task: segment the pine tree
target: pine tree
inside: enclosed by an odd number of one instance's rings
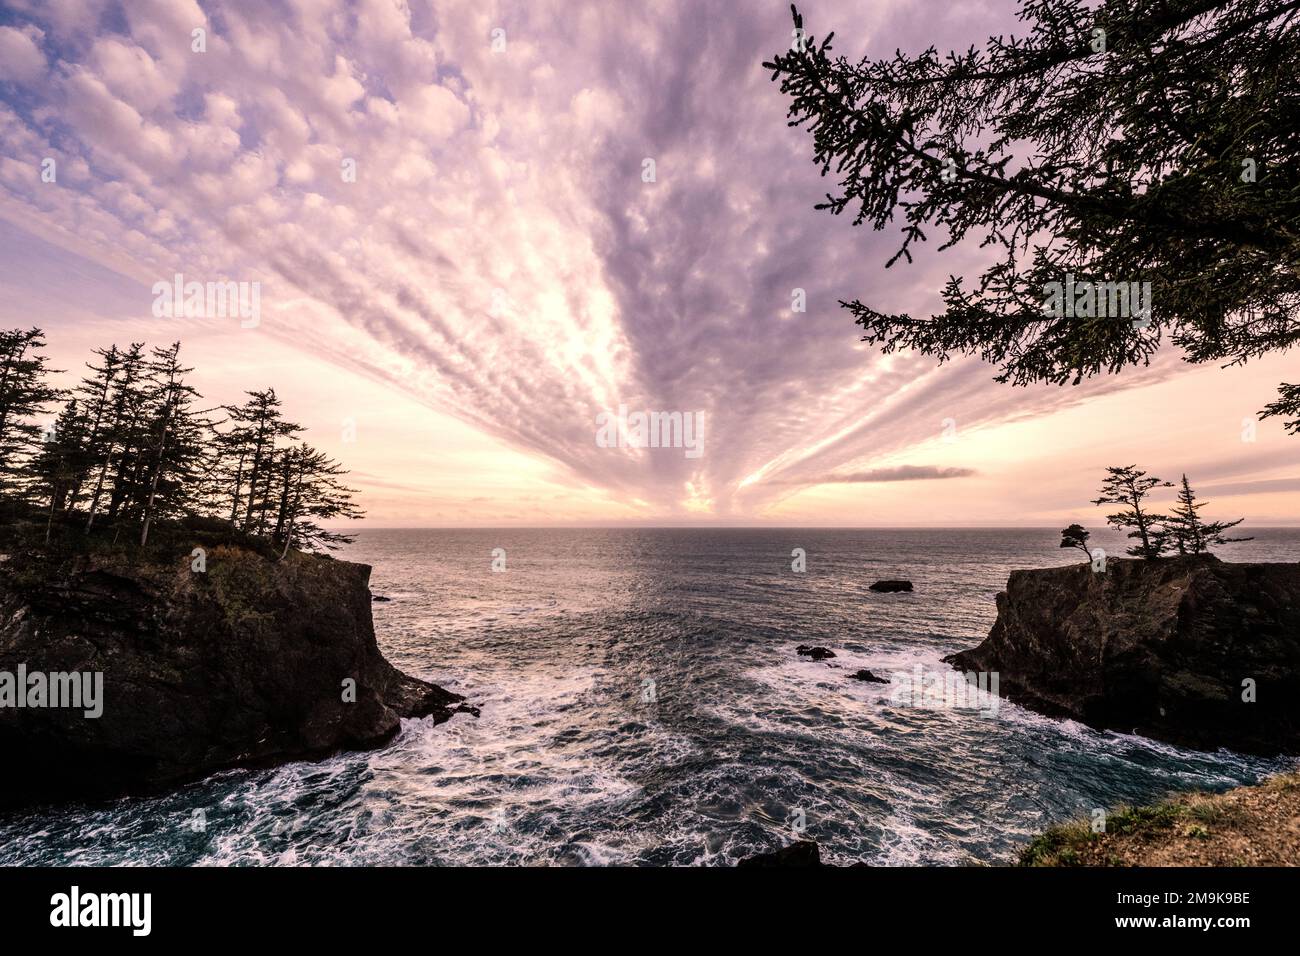
[[[47,434],[40,450],[29,467],[42,493],[48,500],[48,512],[46,532],[46,542],[50,539],[55,514],[64,508],[83,459],[82,451],[87,439],[87,425],[75,398],[69,400]]]
[[[49,404],[58,400],[63,393],[44,382],[50,370],[42,353],[45,343],[41,329],[33,328],[28,330],[0,330],[0,491],[18,495],[22,493],[26,475],[24,464],[37,446],[42,433],[41,425],[31,419],[45,413]]]
[[[1126,550],[1129,555],[1149,559],[1159,558],[1168,546],[1160,525],[1165,520],[1162,515],[1143,510],[1143,502],[1155,487],[1173,487],[1172,483],[1153,477],[1133,466],[1108,467],[1108,476],[1103,482],[1099,497],[1092,502],[1097,505],[1110,504],[1125,505],[1127,509],[1107,516],[1108,524],[1120,530],[1129,529],[1127,537],[1140,540],[1139,544]]]
[[[145,399],[142,379],[145,373],[144,343],[132,343],[125,352],[119,352],[118,372],[112,385],[113,395],[107,417],[102,427],[102,442],[94,464],[95,482],[92,491],[86,528],[88,533],[92,530],[106,494],[111,503],[117,500],[120,476],[128,470],[124,466],[137,439],[138,423]],[[111,505],[110,510],[115,515],[116,507]]]
[[[279,439],[294,440],[302,427],[283,419],[281,404],[273,388],[260,391],[248,391],[249,400],[241,406],[226,406],[225,410],[234,426],[228,437],[229,449],[239,458],[238,476],[233,490],[231,524],[245,531],[257,532],[264,529],[267,511],[274,508],[271,498],[273,485],[276,444]],[[242,501],[243,512],[242,521],[237,517]],[[241,494],[246,484],[247,495]]]
[[[212,460],[209,468],[211,487],[209,494],[213,514],[226,519],[233,530],[240,527],[240,519],[244,498],[244,490],[247,480],[249,452],[253,444],[253,431],[248,427],[244,406],[221,406],[226,417],[213,425],[211,447]]]
[[[1090,533],[1077,523],[1070,525],[1061,531],[1062,539],[1059,548],[1076,548],[1080,550],[1091,560],[1091,553],[1087,545]]]
[[[938,235],[941,249],[964,243],[993,249],[983,273],[971,281],[953,276],[941,291],[945,311],[929,318],[878,310],[860,301],[844,302],[870,343],[922,353],[944,363],[956,355],[974,355],[999,368],[999,382],[1064,384],[1146,363],[1164,339],[1180,347],[1188,361],[1238,363],[1300,344],[1300,136],[1295,90],[1300,82],[1300,23],[1294,0],[1022,0],[1020,36],[993,36],[980,46],[851,62],[832,53],[832,35],[814,39],[792,7],[798,42],[765,64],[790,100],[787,123],[810,131],[816,166],[840,182],[818,207],[882,230],[898,222],[901,242],[887,266],[912,258],[913,245]],[[1150,315],[1136,323],[1117,316],[1061,314],[1044,310],[1047,288],[1070,277],[1085,283],[1151,282]],[[1300,387],[1287,386],[1263,415],[1288,415],[1300,431]]]
[[[342,480],[346,471],[333,459],[296,438],[301,426],[285,420],[273,389],[247,392],[248,400],[239,406],[224,406],[227,418],[218,424],[194,407],[201,395],[185,381],[191,370],[179,362],[180,342],[146,351],[144,343],[94,350],[101,364],[86,363],[90,372],[75,389],[37,450],[38,426],[30,419],[63,393],[44,385],[43,341],[38,330],[6,332],[0,340],[0,420],[8,468],[3,474],[22,479],[0,484],[0,498],[11,501],[37,490],[46,510],[46,541],[50,540],[59,513],[75,513],[84,498],[86,535],[106,521],[113,529],[113,541],[138,518],[141,548],[150,545],[151,530],[164,520],[207,514],[227,519],[232,530],[264,539],[284,557],[292,549],[332,549],[352,538],[323,526],[333,521],[359,518],[362,514]]]
[[[1205,504],[1198,502],[1185,474],[1182,479],[1177,505],[1164,523],[1164,529],[1173,547],[1182,555],[1196,555],[1208,553],[1210,547],[1230,543],[1249,541],[1254,538],[1229,538],[1224,536],[1225,532],[1242,523],[1244,519],[1228,522],[1204,522],[1199,515],[1199,511]]]
[[[148,441],[143,450],[147,469],[140,488],[141,546],[146,545],[151,524],[157,515],[174,515],[188,510],[203,450],[204,423],[191,409],[193,400],[200,397],[198,391],[184,383],[184,378],[192,369],[182,367],[179,362],[180,343],[176,342],[169,349],[155,348],[146,369],[150,383]]]
[[[304,442],[284,455],[281,463],[279,507],[274,538],[280,543],[282,558],[292,546],[303,550],[321,547],[332,550],[340,544],[352,541],[351,536],[327,530],[316,522],[360,518],[362,513],[351,500],[355,490],[343,486],[340,479],[348,472],[333,460]]]
[[[75,391],[80,400],[87,424],[84,448],[77,449],[75,474],[67,496],[66,511],[74,510],[84,485],[93,475],[107,453],[105,434],[110,411],[110,397],[121,362],[121,354],[113,344],[107,349],[92,350],[103,360],[99,367],[89,362],[85,365],[94,374],[83,379]]]

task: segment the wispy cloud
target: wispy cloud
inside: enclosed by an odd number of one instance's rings
[[[795,483],[812,485],[823,484],[844,484],[902,482],[922,480],[954,479],[974,476],[978,473],[975,469],[960,467],[947,467],[923,465],[904,465],[894,467],[825,475],[813,478],[801,480]]]

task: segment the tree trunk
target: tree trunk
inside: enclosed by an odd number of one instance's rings
[[[162,469],[162,464],[167,444],[167,436],[171,420],[173,405],[172,400],[169,400],[159,440],[159,446],[150,483],[150,490],[144,510],[140,544],[142,548],[147,544],[148,535],[152,518],[152,512],[156,498],[157,489]]]

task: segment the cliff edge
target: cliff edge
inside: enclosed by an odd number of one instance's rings
[[[1193,793],[1179,795],[1150,806],[1116,808],[1107,815],[1104,830],[1095,829],[1091,820],[1077,821],[1053,828],[1036,838],[1020,855],[1020,866],[1300,866],[1300,772],[1277,775],[1257,785],[1238,787],[1221,794]]]
[[[1048,715],[1069,717],[1096,727],[1136,733],[1198,749],[1226,748],[1259,754],[1300,753],[1300,564],[1229,564],[1207,555],[1154,560],[1109,559],[1104,573],[1094,573],[1088,564],[1011,573],[1006,591],[997,596],[998,619],[981,645],[944,659],[964,671],[997,671],[1004,696]]]
[[[0,555],[0,751],[12,772],[0,792],[0,805],[97,798],[169,786],[230,766],[274,762],[381,744],[398,732],[401,717],[431,716],[438,723],[467,708],[461,696],[399,672],[379,652],[372,625],[369,566],[294,552],[278,562],[243,547],[217,546],[205,555],[205,568],[194,571],[189,553],[169,564],[135,562],[109,555],[81,555],[58,562],[36,553]]]

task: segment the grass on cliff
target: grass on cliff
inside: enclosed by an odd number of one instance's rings
[[[40,550],[52,553],[115,553],[148,559],[174,549],[177,544],[193,540],[201,544],[235,544],[273,556],[273,550],[267,540],[233,530],[226,521],[213,517],[194,516],[156,521],[151,527],[148,546],[139,546],[140,527],[138,521],[127,521],[114,525],[101,515],[90,534],[85,531],[87,516],[80,512],[71,515],[57,514],[51,522],[47,510],[0,500],[0,547],[12,550]]]
[[[203,548],[210,556],[218,550],[241,551],[273,563],[280,554],[266,539],[235,531],[225,522],[215,518],[197,517],[158,522],[151,528],[148,546],[139,546],[139,528],[134,522],[115,527],[103,521],[87,535],[84,515],[57,516],[47,530],[48,514],[41,509],[27,508],[7,501],[0,508],[0,566],[10,584],[39,586],[48,580],[52,572],[70,567],[88,558],[103,566],[115,565],[166,570],[189,567],[194,548]]]
[[[1105,833],[1095,833],[1087,820],[1060,825],[1041,834],[1021,853],[1021,866],[1259,866],[1300,865],[1300,771],[1276,776],[1256,786],[1240,787],[1222,794],[1189,793],[1149,806],[1118,808],[1107,817]]]

